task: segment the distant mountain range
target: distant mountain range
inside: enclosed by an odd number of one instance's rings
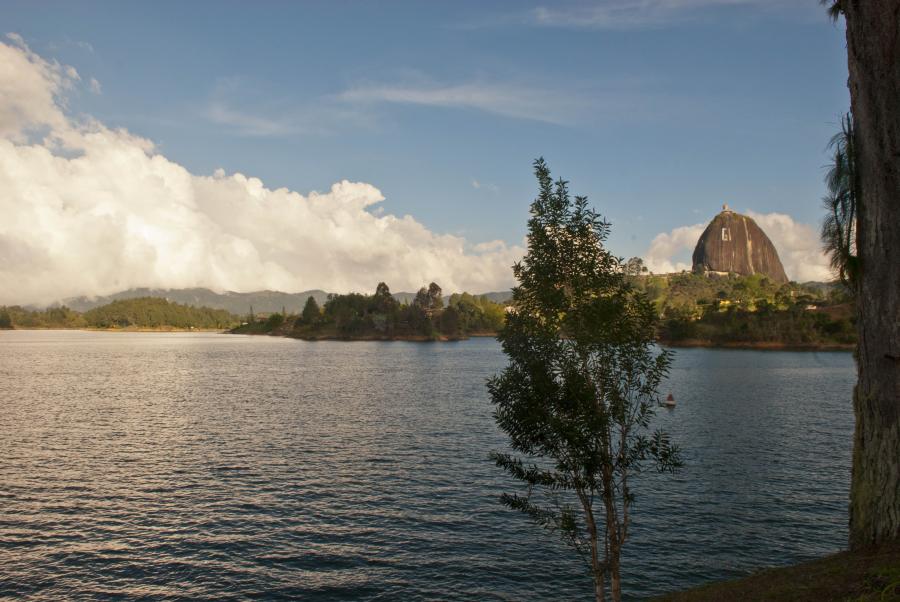
[[[317,289],[296,293],[287,293],[276,291],[259,291],[247,293],[230,292],[218,293],[206,288],[164,289],[136,288],[106,296],[92,297],[72,297],[58,303],[80,312],[104,305],[116,300],[143,297],[152,297],[163,298],[176,303],[198,307],[204,306],[216,309],[223,309],[237,315],[246,315],[252,309],[255,314],[281,312],[283,308],[288,313],[300,314],[309,297],[314,297],[320,306],[326,302],[328,295],[326,291]],[[488,292],[484,296],[497,303],[502,303],[512,298],[511,291]],[[398,292],[392,296],[402,303],[412,303],[417,293],[411,292]]]

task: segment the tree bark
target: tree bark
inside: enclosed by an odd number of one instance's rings
[[[609,570],[610,574],[611,590],[611,599],[615,602],[621,602],[621,580],[620,561],[621,551],[617,544],[616,548],[611,546],[610,555],[610,566]]]
[[[855,135],[859,198],[857,230],[857,249],[860,265],[858,285],[858,381],[854,395],[855,429],[850,506],[850,547],[857,548],[900,539],[900,256],[900,90],[900,0],[842,0],[841,5],[846,21],[851,107],[856,129]]]

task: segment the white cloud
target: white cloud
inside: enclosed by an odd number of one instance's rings
[[[95,78],[91,77],[89,81],[89,88],[91,92],[97,95],[102,94],[102,86],[99,81]]]
[[[16,45],[0,45],[0,145],[0,303],[44,303],[75,295],[105,294],[133,287],[174,287],[204,286],[219,290],[249,291],[268,288],[289,291],[321,288],[334,291],[371,290],[379,279],[387,281],[395,290],[413,290],[434,279],[446,290],[486,291],[507,288],[512,282],[511,265],[524,254],[523,248],[496,241],[473,246],[459,236],[435,233],[410,216],[375,215],[383,194],[371,184],[345,181],[334,184],[328,192],[303,194],[285,189],[270,190],[257,178],[218,170],[211,176],[197,175],[154,151],[153,143],[122,130],[113,130],[98,122],[75,123],[65,112],[64,93],[72,80],[65,68],[34,55],[19,39],[11,38]],[[45,136],[37,142],[22,133],[43,129]]]
[[[281,136],[295,133],[295,127],[288,122],[243,112],[233,109],[220,101],[215,101],[208,106],[207,116],[211,121],[218,124],[232,127],[243,135],[264,137],[275,136]]]
[[[705,228],[705,224],[694,224],[696,225],[678,227],[667,233],[660,233],[652,240],[649,248],[644,257],[645,263],[650,271],[657,273],[664,273],[679,272],[683,270],[691,270],[690,254],[700,236]],[[689,252],[685,261],[685,251]]]
[[[76,69],[51,61],[46,61],[31,51],[19,34],[10,33],[5,36],[11,41],[12,46],[0,42],[0,126],[0,137],[21,141],[27,133],[48,129],[60,132],[66,131],[69,125],[64,113],[64,92],[72,87],[77,77]]]
[[[384,103],[407,104],[449,108],[478,110],[507,117],[559,124],[571,124],[591,106],[590,100],[570,90],[561,95],[556,89],[534,87],[512,84],[473,82],[451,85],[427,84],[368,84],[349,89],[338,95],[338,99],[352,103]]]
[[[281,97],[277,92],[260,90],[258,84],[239,77],[219,78],[202,116],[210,121],[227,128],[240,136],[273,138],[303,135],[325,135],[338,131],[371,129],[374,121],[370,112],[361,107],[338,102],[332,97],[318,97],[297,104],[293,99]]]
[[[586,5],[556,5],[552,7],[541,6],[534,9],[526,16],[525,21],[538,26],[595,29],[632,29],[664,26],[709,16],[709,11],[717,8],[746,6],[769,9],[782,8],[800,4],[801,0],[600,0]]]
[[[801,282],[810,281],[826,281],[831,278],[827,259],[824,254],[816,227],[794,221],[789,215],[778,213],[762,214],[747,210],[746,215],[754,219],[767,235],[775,246],[789,279]],[[697,224],[676,228],[667,233],[660,233],[653,240],[644,257],[646,263],[651,271],[658,273],[674,272],[691,269],[691,253],[707,224]]]
[[[745,213],[756,221],[772,241],[776,248],[785,270],[790,278],[799,282],[814,281],[829,281],[832,277],[827,258],[823,251],[818,229],[811,225],[796,222],[788,215],[775,212],[767,214],[761,214],[751,211]]]

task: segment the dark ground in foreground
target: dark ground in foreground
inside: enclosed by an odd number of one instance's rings
[[[900,545],[896,545],[863,551],[843,552],[810,562],[788,567],[767,569],[738,580],[710,584],[657,598],[659,602],[730,601],[814,602],[827,601],[879,602],[900,601]]]

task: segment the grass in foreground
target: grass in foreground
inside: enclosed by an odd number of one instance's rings
[[[731,602],[744,601],[798,602],[802,601],[883,602],[900,600],[900,545],[862,551],[844,552],[810,562],[787,567],[762,570],[750,576],[737,580],[710,584],[657,598],[661,602],[727,601]]]

